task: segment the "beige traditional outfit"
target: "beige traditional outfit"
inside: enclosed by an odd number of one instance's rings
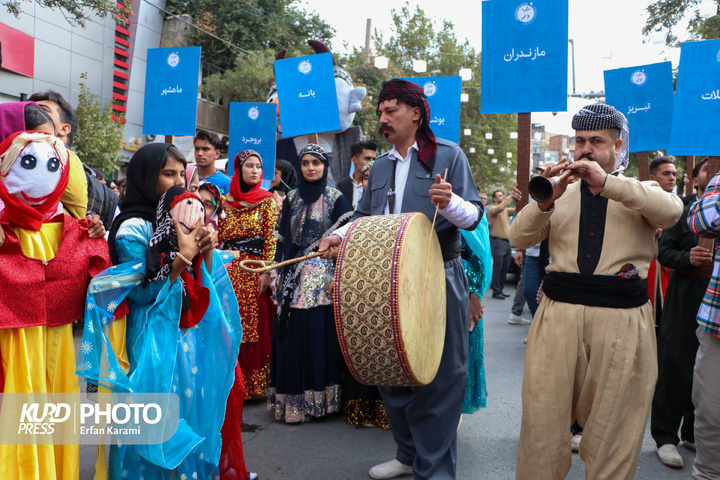
[[[640,182],[621,176],[609,175],[601,193],[594,197],[584,182],[572,183],[550,211],[542,212],[537,202],[530,203],[517,216],[510,230],[510,242],[523,250],[548,237],[552,263],[546,268],[545,295],[535,316],[528,336],[522,399],[523,411],[516,474],[517,479],[564,479],[571,467],[570,426],[575,419],[585,428],[579,453],[586,465],[586,478],[619,480],[633,478],[638,460],[657,376],[656,344],[652,311],[647,295],[646,279],[654,251],[655,228],[668,228],[676,223],[682,211],[682,202],[678,197],[665,192],[654,182]]]

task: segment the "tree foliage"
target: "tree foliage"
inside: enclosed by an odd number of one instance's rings
[[[116,13],[117,9],[115,1],[109,0],[36,0],[37,4],[44,8],[57,9],[62,13],[70,24],[83,27],[88,17],[87,15],[90,11],[100,17],[104,17],[110,13]],[[17,17],[22,13],[22,6],[25,1],[30,2],[27,0],[0,0],[7,11]]]
[[[652,35],[656,32],[664,32],[667,46],[677,47],[679,45],[678,38],[674,30],[683,19],[689,19],[688,30],[693,40],[704,40],[720,38],[720,16],[716,15],[707,19],[701,18],[699,14],[699,6],[704,0],[659,0],[646,7],[649,16],[643,29],[643,34],[647,36]],[[720,0],[713,0],[717,3],[720,9]]]
[[[102,106],[97,95],[92,94],[83,81],[79,84],[80,92],[76,113],[78,118],[78,131],[73,144],[80,160],[87,165],[98,168],[107,174],[119,169],[117,163],[120,159],[120,147],[123,136],[123,125],[113,120],[112,105],[108,103]],[[87,80],[87,72],[80,75],[83,80]]]

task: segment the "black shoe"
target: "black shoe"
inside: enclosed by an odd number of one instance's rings
[[[506,298],[502,293],[498,292],[492,294],[492,298],[497,299],[505,300]]]
[[[507,298],[511,296],[511,295],[504,293],[506,292],[501,291],[500,294],[501,296],[502,294],[502,296]]]

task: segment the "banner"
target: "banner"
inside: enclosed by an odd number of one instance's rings
[[[672,129],[668,154],[677,155],[715,156],[720,155],[720,148],[717,141],[720,136],[720,39],[695,42],[686,42],[681,45],[681,50],[672,123]]]
[[[460,76],[455,77],[426,77],[404,78],[423,87],[429,103],[431,115],[430,122],[430,128],[436,136],[459,144],[460,116],[461,101],[460,103],[462,80]]]
[[[264,181],[263,188],[270,188],[269,182],[274,178],[275,165],[277,106],[273,103],[257,103],[231,102],[229,118],[229,141],[227,174],[232,177],[234,172],[233,159],[241,151],[249,149],[257,151],[261,156],[263,163],[263,173]]]
[[[181,48],[159,48],[147,50],[147,59],[144,100],[143,135],[196,135],[196,125],[201,47],[183,47]]]
[[[332,131],[341,129],[332,57],[331,52],[275,61],[274,65],[278,96],[282,134],[284,138],[307,134]]]
[[[641,152],[667,149],[670,139],[674,98],[672,68],[671,61],[653,64],[604,71],[606,102],[622,112],[628,120],[630,135],[630,152]]]
[[[568,25],[568,0],[537,0],[530,2],[519,0],[489,0],[482,3],[482,58],[481,81],[481,114],[498,113],[552,112],[567,111]]]

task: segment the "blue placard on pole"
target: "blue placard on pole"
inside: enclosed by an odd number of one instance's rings
[[[278,96],[282,134],[284,138],[307,134],[338,130],[341,128],[334,74],[332,54],[327,53],[274,61],[274,65]]]
[[[622,112],[628,120],[630,136],[630,152],[640,152],[667,149],[670,139],[674,98],[672,68],[671,62],[659,63],[604,71],[606,102]]]
[[[229,116],[229,143],[227,172],[229,176],[233,176],[234,172],[233,160],[238,153],[248,149],[257,151],[261,156],[263,164],[263,188],[269,188],[269,182],[274,178],[275,163],[277,108],[274,103],[259,103],[231,102]]]
[[[184,47],[180,48],[156,48],[147,50],[147,59],[144,100],[143,135],[196,135],[196,126],[201,47]]]
[[[460,102],[462,78],[458,77],[417,77],[405,79],[422,86],[427,97],[431,112],[430,127],[435,136],[457,143],[459,142],[460,117]]]
[[[481,81],[481,113],[557,112],[567,110],[568,27],[568,0],[536,0],[532,1],[514,0],[489,0],[482,3],[482,58]]]
[[[681,50],[672,123],[672,129],[668,154],[679,155],[715,156],[720,155],[720,147],[717,142],[720,137],[720,39],[694,42],[686,42],[681,45]]]

